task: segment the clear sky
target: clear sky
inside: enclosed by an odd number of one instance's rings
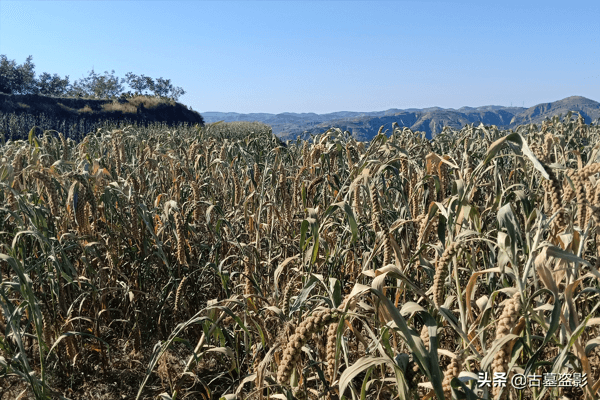
[[[31,54],[37,75],[43,72],[70,76],[71,82],[85,76],[92,68],[99,73],[114,70],[117,76],[124,77],[127,72],[168,79],[188,92],[179,101],[198,111],[249,112],[292,112],[379,111],[391,108],[459,107],[463,106],[506,105],[531,106],[579,94],[600,102],[600,1],[366,1],[362,2],[220,1],[2,1],[0,5],[0,53],[20,64]]]

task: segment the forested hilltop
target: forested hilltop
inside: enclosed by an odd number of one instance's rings
[[[148,126],[150,124],[161,123],[171,126],[184,124],[204,126],[204,120],[200,114],[173,100],[147,96],[136,96],[120,100],[114,100],[83,98],[53,97],[35,94],[13,95],[0,93],[0,131],[4,134],[5,138],[14,140],[27,137],[28,133],[32,126],[37,126],[44,130],[58,130],[75,139],[80,138],[85,134],[107,125],[118,127],[126,125]]]
[[[30,128],[35,125],[45,130],[58,130],[71,138],[80,138],[87,133],[108,125],[119,127],[125,125],[135,125],[146,126],[157,123],[173,126],[185,124],[203,126],[204,122],[201,114],[176,101],[186,92],[180,87],[174,86],[169,79],[149,77],[128,72],[124,78],[116,77],[114,71],[98,74],[93,70],[89,72],[87,77],[71,82],[68,76],[62,77],[44,72],[36,76],[31,56],[21,65],[0,54],[0,132],[5,139],[18,139],[26,137]]]

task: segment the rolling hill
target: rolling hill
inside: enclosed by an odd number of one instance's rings
[[[512,129],[519,125],[531,123],[540,123],[545,119],[558,114],[565,114],[569,111],[580,112],[587,124],[600,118],[600,103],[580,96],[572,96],[555,102],[539,104],[529,108],[491,105],[478,107],[462,107],[458,109],[445,109],[438,107],[419,109],[394,109],[372,112],[352,112],[344,111],[325,114],[305,113],[283,113],[279,114],[259,113],[249,114],[210,112],[201,113],[208,124],[222,120],[226,122],[237,121],[259,121],[270,125],[276,135],[284,139],[295,139],[300,136],[305,138],[334,126],[350,132],[360,140],[370,140],[383,124],[385,129],[391,129],[393,123],[397,122],[400,127],[408,127],[414,131],[425,132],[429,138],[441,132],[446,125],[458,129],[472,123],[496,126],[503,129]]]

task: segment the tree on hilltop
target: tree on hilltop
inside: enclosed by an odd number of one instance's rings
[[[110,74],[106,70],[103,75],[99,75],[92,69],[89,73],[88,77],[83,78],[74,82],[68,94],[70,94],[102,99],[112,99],[118,97],[123,91],[123,80],[122,80],[114,75],[115,71],[113,69]]]
[[[67,76],[62,80],[58,74],[52,75],[46,72],[42,73],[37,81],[37,87],[39,94],[51,96],[61,96],[66,95],[69,89],[69,76]]]
[[[110,73],[106,71],[102,74],[98,74],[93,69],[88,72],[88,76],[69,84],[69,76],[62,78],[56,74],[52,75],[46,72],[42,73],[38,79],[35,78],[35,66],[32,61],[32,56],[29,56],[23,64],[17,65],[16,61],[8,59],[6,55],[0,55],[0,92],[11,94],[37,94],[57,96],[67,95],[100,99],[114,99],[137,95],[154,96],[178,101],[179,97],[186,93],[182,88],[173,86],[170,79],[159,78],[155,79],[144,75],[136,75],[131,72],[127,72],[125,79],[115,76],[114,69]],[[124,92],[124,84],[128,85],[134,92]]]
[[[34,70],[35,66],[32,61],[32,56],[29,56],[23,64],[17,65],[14,60],[10,60],[4,55],[0,55],[0,92],[11,94],[28,94],[36,92],[36,87],[35,74]]]
[[[180,87],[174,87],[169,79],[158,78],[155,80],[144,75],[136,75],[129,71],[126,75],[126,82],[135,92],[135,94],[142,95],[148,95],[149,91],[155,96],[165,98],[169,98],[177,101],[181,95],[187,93]]]

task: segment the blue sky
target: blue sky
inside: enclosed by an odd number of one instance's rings
[[[169,79],[187,92],[179,101],[198,111],[248,112],[294,112],[379,111],[391,108],[458,107],[489,105],[533,105],[579,94],[600,102],[600,2],[502,1],[382,1],[349,2],[233,1],[65,1],[2,1],[0,5],[0,53],[20,64],[31,54],[38,74],[46,72],[70,76],[71,81],[85,76],[93,67],[96,72],[112,71],[122,78],[128,72]]]

